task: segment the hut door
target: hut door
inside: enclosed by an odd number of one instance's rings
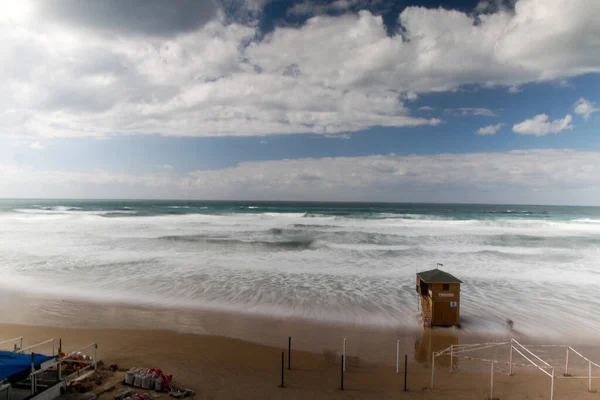
[[[451,308],[449,302],[436,302],[434,306],[434,323],[442,325],[453,325],[456,323],[457,313],[456,308]]]

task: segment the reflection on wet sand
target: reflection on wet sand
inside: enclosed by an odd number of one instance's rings
[[[415,343],[414,357],[417,362],[430,365],[432,357],[432,353],[443,350],[453,345],[459,345],[459,336],[456,330],[451,328],[424,328],[420,337]],[[449,365],[450,361],[448,357],[441,357],[440,359],[436,359],[436,364],[441,365]]]

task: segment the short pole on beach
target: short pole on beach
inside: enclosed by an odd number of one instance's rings
[[[405,357],[404,374],[404,392],[408,391],[407,390],[407,356],[405,353]]]
[[[31,376],[31,394],[34,395],[35,393],[35,376]],[[32,374],[35,370],[34,364],[34,354],[32,351],[31,356],[31,370]]]
[[[551,375],[551,395],[550,400],[554,400],[554,390],[555,376],[555,372],[554,368],[552,368]]]
[[[288,370],[291,370],[291,337],[288,337]]]
[[[346,344],[347,340],[348,339],[344,338],[343,345],[343,356],[344,356],[342,360],[342,365],[343,371],[346,371],[346,366],[345,362],[346,358]]]
[[[283,351],[281,354],[281,383],[280,387],[282,388],[286,387],[284,385],[284,358],[285,354]]]
[[[344,364],[345,358],[343,354],[341,357],[341,389],[343,392],[344,388]]]
[[[396,374],[400,373],[399,372],[399,340],[397,340],[396,353]]]
[[[567,347],[566,352],[565,372],[564,375],[567,376],[569,375],[568,371],[569,359],[569,347]]]
[[[494,374],[494,363],[491,363],[491,379],[490,396],[490,400],[492,400],[494,399],[493,392],[494,380],[493,382]]]
[[[590,361],[588,365],[589,383],[589,391],[592,392],[592,365]]]
[[[512,338],[511,340],[510,346],[509,361],[509,375],[511,376],[513,375],[512,371],[513,361],[512,363],[513,355],[513,349]]]

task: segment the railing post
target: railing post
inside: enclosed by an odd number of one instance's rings
[[[31,356],[31,369],[30,373],[31,385],[31,394],[34,395],[35,393],[35,375],[32,374],[35,372],[34,355],[34,354],[32,351]]]
[[[589,365],[588,371],[589,375],[589,391],[592,392],[592,367],[591,360],[588,365]]]
[[[279,387],[283,388],[285,387],[284,384],[284,352],[282,352],[281,355],[281,386]]]
[[[399,372],[399,340],[397,340],[396,355],[396,374],[400,373]]]
[[[342,355],[341,366],[341,389],[343,392],[344,388],[344,373],[345,357],[346,356]]]
[[[343,354],[344,358],[343,359],[343,363],[342,367],[344,372],[346,371],[346,338],[344,338],[343,347]]]
[[[490,400],[493,400],[494,398],[493,394],[494,382],[494,364],[492,361],[491,366],[491,379],[490,396]]]
[[[451,345],[450,348],[450,371],[452,374],[453,370],[453,345]]]
[[[551,385],[551,399],[549,400],[554,400],[554,390],[555,376],[555,372],[554,368],[552,368]]]
[[[58,380],[61,381],[62,379],[62,359],[58,364]]]
[[[404,372],[404,392],[408,391],[407,390],[407,370],[408,366],[407,359],[407,355],[405,354]]]
[[[94,370],[97,371],[97,343],[94,343]]]
[[[569,348],[567,345],[566,356],[565,371],[565,375],[568,375],[568,371],[569,357]]]
[[[20,351],[23,347],[23,337],[21,337],[20,340],[20,347],[19,349]]]
[[[512,376],[512,370],[513,348],[512,340],[511,338],[510,346],[509,363],[509,376]]]
[[[432,368],[431,385],[432,390],[434,387],[434,381],[435,363],[435,359],[436,355],[434,351],[432,357]]]
[[[52,356],[56,355],[55,354],[55,339],[52,339]]]

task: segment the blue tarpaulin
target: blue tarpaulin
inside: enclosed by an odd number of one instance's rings
[[[0,382],[4,379],[14,380],[16,379],[25,378],[31,370],[32,360],[32,354],[27,354],[15,353],[7,351],[0,351]],[[40,354],[34,354],[34,365],[36,369],[39,368],[42,363],[53,358],[54,357]]]

